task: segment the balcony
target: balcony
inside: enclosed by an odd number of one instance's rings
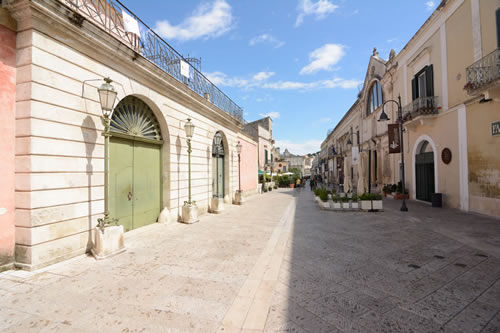
[[[469,95],[474,95],[481,91],[486,90],[500,83],[500,48],[495,50],[470,66],[466,70],[466,77],[467,81],[464,87]]]
[[[57,0],[72,11],[71,21],[81,25],[86,19],[99,27],[102,31],[114,37],[140,55],[154,64],[174,79],[182,83],[191,90],[231,116],[243,124],[243,109],[234,102],[201,73],[200,69],[195,67],[197,59],[186,59],[158,35],[118,0]],[[127,23],[124,18],[136,20],[139,35],[132,33],[126,27]],[[185,68],[186,63],[190,68]]]
[[[403,107],[402,112],[403,110],[403,122],[408,122],[413,120],[421,116],[429,116],[436,115],[440,112],[441,108],[439,104],[439,98],[436,96],[431,96],[427,97],[421,97],[414,100],[407,105]]]

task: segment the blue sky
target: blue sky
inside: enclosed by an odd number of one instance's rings
[[[234,101],[244,109],[246,120],[251,121],[270,115],[273,119],[273,133],[277,146],[297,154],[319,151],[321,142],[325,139],[327,130],[334,127],[355,100],[363,81],[373,47],[377,47],[381,57],[385,60],[393,47],[398,53],[430,15],[440,0],[253,0],[159,1],[123,0],[124,4],[182,54],[202,59],[202,72]]]

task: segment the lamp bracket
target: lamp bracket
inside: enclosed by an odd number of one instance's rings
[[[82,94],[81,96],[83,99],[84,95],[84,91],[85,83],[87,82],[96,81],[100,81],[104,79],[101,78],[99,79],[94,79],[84,80],[82,83]]]

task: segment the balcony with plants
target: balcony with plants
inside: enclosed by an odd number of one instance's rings
[[[402,116],[403,122],[410,122],[422,116],[434,116],[438,115],[441,111],[440,100],[438,96],[427,96],[423,97],[419,97],[413,100],[413,101],[402,108]]]
[[[466,84],[463,86],[469,95],[477,95],[493,88],[500,88],[500,47],[466,68]]]

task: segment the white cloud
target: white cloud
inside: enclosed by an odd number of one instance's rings
[[[264,117],[269,117],[273,119],[274,121],[274,119],[278,119],[280,117],[280,113],[278,112],[274,111],[272,112],[264,113],[260,113],[259,116]]]
[[[204,74],[214,85],[219,86],[223,86],[238,87],[242,88],[249,87],[251,82],[249,80],[238,78],[231,78],[229,77],[225,74],[221,72],[214,72],[210,73],[204,73]]]
[[[256,44],[263,43],[271,44],[274,48],[279,48],[285,45],[285,42],[279,40],[273,36],[269,34],[262,34],[260,35],[255,37],[251,39],[250,38],[249,45],[251,46],[255,46]]]
[[[310,15],[315,16],[315,20],[320,20],[324,18],[335,11],[339,7],[328,0],[321,0],[314,2],[311,0],[299,0],[298,4],[297,9],[299,13],[296,20],[295,26],[297,27],[301,25],[304,21],[304,17]]]
[[[253,76],[253,79],[256,81],[261,81],[266,80],[271,77],[275,75],[275,73],[273,72],[259,72]]]
[[[318,71],[323,70],[331,71],[333,65],[337,64],[342,58],[345,54],[344,50],[345,46],[338,44],[326,44],[321,47],[313,51],[309,54],[310,64],[309,64],[301,69],[300,74],[309,74],[314,73]]]
[[[433,0],[429,0],[431,1],[427,1],[425,4],[428,11],[429,9],[429,11],[433,9],[435,6],[435,2]]]
[[[177,39],[183,41],[192,40],[202,38],[218,37],[231,30],[233,18],[230,5],[224,0],[216,0],[210,4],[202,4],[195,10],[191,16],[185,18],[183,22],[177,25],[172,25],[166,20],[158,21],[154,30],[161,36],[168,39]]]
[[[350,89],[357,88],[362,82],[362,81],[351,79],[349,80],[337,77],[327,80],[321,80],[308,82],[294,81],[268,81],[269,78],[276,74],[273,72],[260,72],[254,75],[249,79],[234,77],[232,78],[221,72],[214,72],[210,73],[205,73],[205,76],[213,83],[218,86],[227,86],[241,88],[245,89],[256,88],[276,90],[298,90],[331,89],[335,88]],[[258,102],[263,101],[263,100],[258,100]]]
[[[313,140],[315,139],[302,142],[298,143],[287,140],[276,140],[275,147],[280,147],[280,150],[283,151],[286,149],[288,149],[290,153],[294,154],[303,155],[310,153],[314,153],[320,150],[322,140]]]

